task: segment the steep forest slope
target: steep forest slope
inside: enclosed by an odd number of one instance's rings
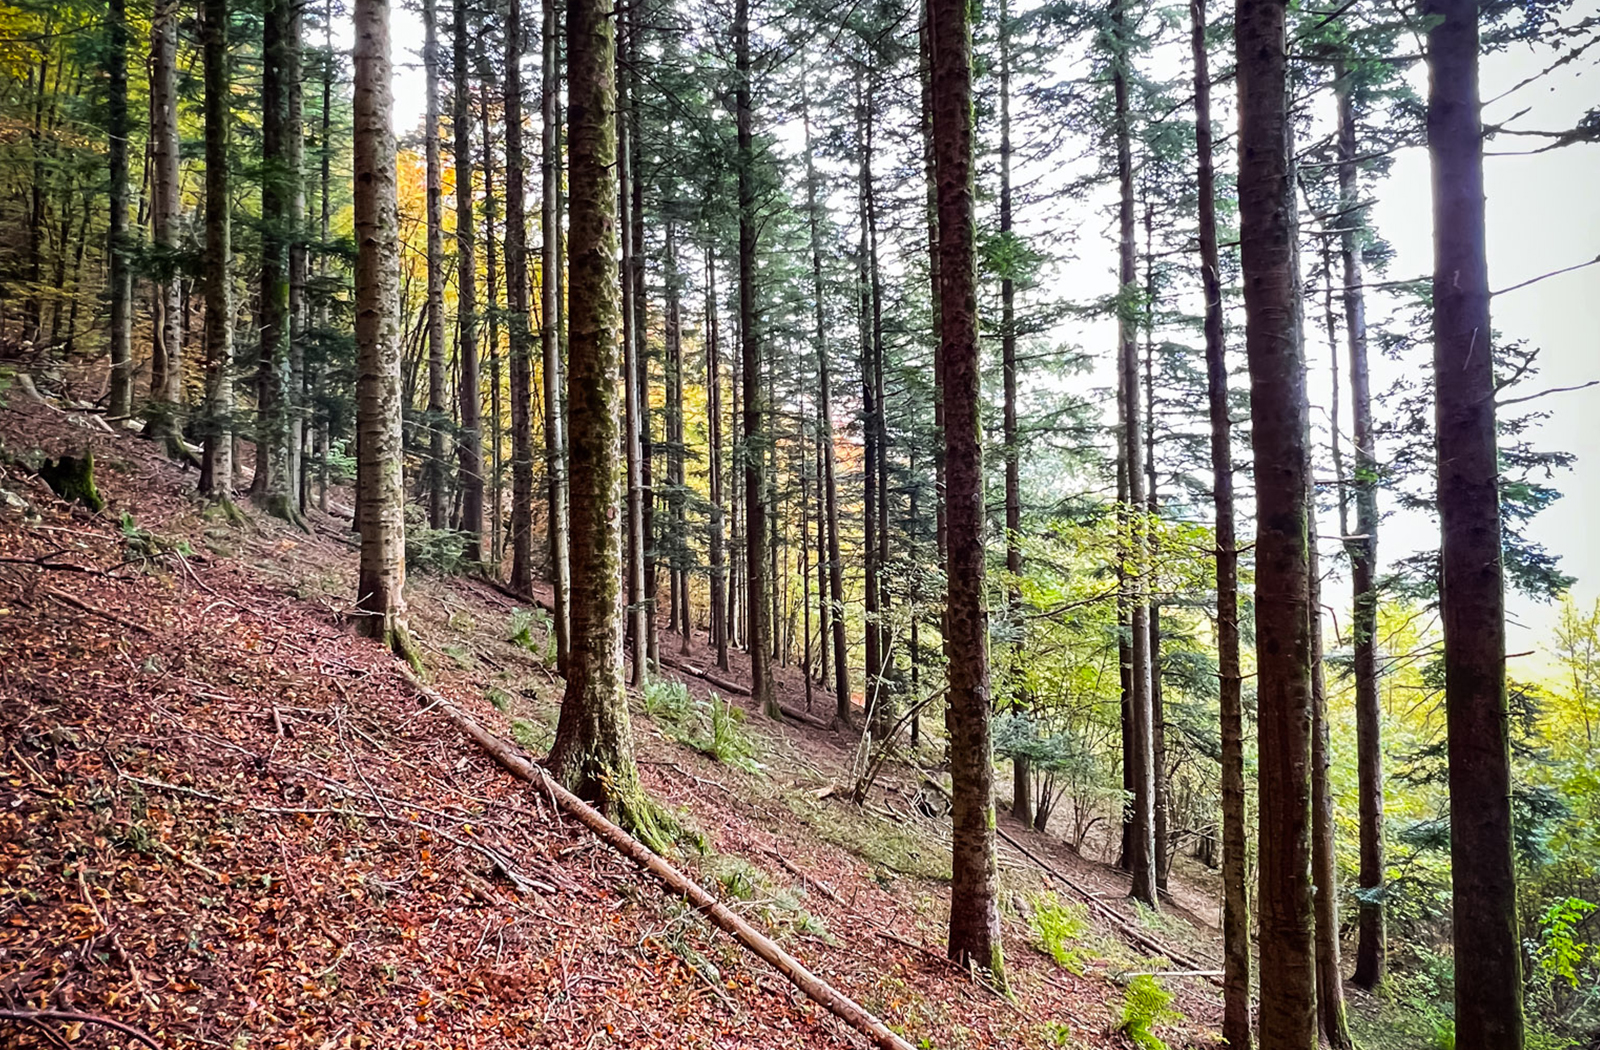
[[[312,535],[254,513],[233,521],[192,497],[193,479],[146,440],[83,425],[86,417],[14,396],[0,415],[0,891],[0,1008],[91,1015],[132,1025],[163,1047],[597,1046],[772,1047],[862,1045],[859,1037],[524,784],[506,775],[421,696],[390,655],[351,632],[355,564],[347,519],[311,513]],[[948,827],[918,768],[888,768],[862,806],[849,802],[856,736],[770,721],[719,701],[703,677],[669,669],[633,704],[645,786],[682,824],[674,862],[815,971],[920,1046],[1126,1046],[1144,1021],[1170,1046],[1211,1044],[1220,1004],[1207,974],[1165,977],[1169,1005],[1141,973],[1214,968],[1208,897],[1159,918],[1134,912],[1119,874],[1006,822],[1000,856],[1011,1001],[944,961]],[[412,576],[408,597],[434,688],[536,758],[549,743],[559,694],[539,615],[469,576]],[[66,1016],[42,1026],[0,1020],[4,1045],[135,1045],[132,1034]],[[103,512],[60,501],[36,473],[45,458],[92,451]],[[785,705],[805,705],[797,672],[779,669]],[[665,654],[693,672],[708,662],[667,639]]]

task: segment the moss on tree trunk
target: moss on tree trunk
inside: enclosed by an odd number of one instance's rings
[[[95,485],[93,449],[86,451],[82,458],[65,455],[56,460],[47,460],[39,471],[39,475],[60,498],[69,502],[78,502],[95,512],[103,511],[105,504]]]

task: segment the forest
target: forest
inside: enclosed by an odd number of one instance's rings
[[[1581,0],[1187,0],[193,0],[0,0],[0,1044],[158,1047],[781,1046],[1578,1050],[1600,1046],[1600,604],[1586,571],[1595,428],[1600,15]]]

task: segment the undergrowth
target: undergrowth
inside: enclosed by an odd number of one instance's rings
[[[1090,930],[1086,907],[1074,903],[1061,901],[1055,893],[1043,893],[1034,900],[1030,922],[1038,947],[1053,958],[1058,965],[1079,976],[1085,972],[1086,962],[1083,946],[1077,944]]]
[[[651,678],[646,681],[641,694],[642,707],[667,737],[695,749],[721,764],[756,774],[761,773],[761,764],[754,759],[757,751],[744,726],[744,712],[713,693],[707,701],[691,698],[685,685],[680,681]]]
[[[1151,1031],[1153,1026],[1181,1019],[1181,1015],[1170,1008],[1172,994],[1162,987],[1149,975],[1138,975],[1131,980],[1126,989],[1121,1029],[1141,1050],[1166,1050],[1166,1044]]]
[[[549,614],[542,609],[536,607],[530,610],[513,609],[509,617],[507,640],[519,646],[540,660],[547,666],[553,665],[556,659],[556,642]],[[534,629],[542,632],[544,640],[542,650],[539,642],[534,639]]]

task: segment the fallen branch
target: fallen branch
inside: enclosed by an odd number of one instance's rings
[[[911,1050],[911,1045],[886,1027],[883,1022],[853,1000],[834,989],[697,884],[565,788],[509,744],[495,736],[402,666],[399,670],[427,702],[439,710],[513,776],[541,787],[565,811],[623,856],[643,866],[665,886],[704,914],[711,922],[775,968],[806,995],[885,1050]]]
[[[1120,915],[1094,893],[1063,874],[997,825],[995,830],[1007,842],[1035,864],[1046,874],[1055,879],[1081,897],[1089,907],[1135,944],[1170,960],[1189,971],[1194,976],[1204,976],[1220,987],[1221,981],[1197,962],[1173,950],[1138,928]]]
[[[109,612],[99,609],[65,593],[46,587],[41,590],[48,597],[81,611],[107,620],[126,629],[149,636],[153,635],[152,631],[143,625],[128,620]]]
[[[669,669],[696,677],[725,692],[740,696],[748,697],[752,694],[747,687],[681,661],[662,655],[657,658],[660,665]],[[780,705],[781,714],[786,719],[824,730],[830,730],[834,728],[833,724],[801,710],[785,705]]]
[[[838,893],[824,883],[810,875],[795,865],[780,853],[775,850],[767,849],[767,853],[777,860],[782,867],[800,880],[803,885],[815,888],[836,905],[848,911],[850,906]]]
[[[98,1015],[69,1011],[21,1009],[0,1009],[0,1021],[9,1021],[39,1025],[43,1030],[43,1023],[49,1021],[72,1022],[98,1025],[113,1029],[141,1042],[155,1050],[161,1050],[160,1045],[151,1037],[139,1029],[120,1021]]]

